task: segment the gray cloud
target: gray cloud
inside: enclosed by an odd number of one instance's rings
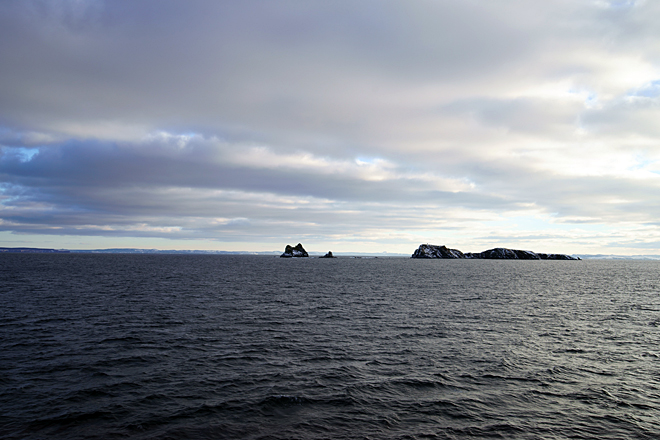
[[[259,242],[298,233],[321,241],[391,243],[455,236],[475,243],[504,238],[554,243],[561,237],[583,250],[591,232],[580,232],[581,225],[598,225],[602,246],[615,241],[616,230],[625,226],[628,236],[620,243],[656,242],[660,231],[651,223],[660,214],[656,198],[660,170],[657,121],[660,72],[659,6],[651,2],[565,1],[525,4],[513,0],[494,3],[471,1],[404,2],[398,1],[335,2],[113,1],[9,1],[0,4],[0,230],[26,234],[154,237]],[[504,223],[520,217],[540,219],[520,236]]]

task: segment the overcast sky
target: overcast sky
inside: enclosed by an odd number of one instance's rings
[[[558,0],[539,2],[508,0],[219,1],[215,0],[3,0],[0,4],[0,245],[66,248],[138,247],[167,249],[276,250],[301,242],[311,251],[412,253],[420,243],[441,244],[471,252],[500,247],[569,253],[660,254],[660,1]]]

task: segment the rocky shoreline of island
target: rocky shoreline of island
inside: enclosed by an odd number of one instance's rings
[[[411,257],[415,259],[502,259],[525,260],[580,260],[580,258],[571,256],[566,254],[548,253],[542,253],[525,250],[512,249],[506,248],[494,248],[482,252],[476,253],[469,252],[465,253],[457,249],[451,249],[443,245],[421,244],[414,252]],[[308,252],[304,249],[303,244],[299,243],[294,247],[290,245],[286,245],[285,250],[280,256],[282,258],[290,258],[309,257]],[[317,258],[335,258],[330,250],[326,255]]]
[[[504,259],[529,260],[580,260],[580,258],[571,256],[566,254],[546,253],[542,253],[525,250],[521,250],[505,248],[495,248],[477,253],[468,252],[466,253],[456,249],[450,249],[443,245],[422,244],[413,254],[410,258],[429,259]]]

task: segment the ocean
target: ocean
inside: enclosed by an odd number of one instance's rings
[[[79,254],[0,254],[0,437],[6,439],[652,439],[660,439],[660,261],[614,261],[416,260],[404,258],[283,259],[261,256]]]

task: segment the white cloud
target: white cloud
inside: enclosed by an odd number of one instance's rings
[[[623,253],[657,243],[658,191],[660,172],[660,86],[660,5],[652,2],[572,0],[527,3],[521,2],[438,1],[292,2],[112,2],[73,0],[56,3],[36,1],[0,3],[0,149],[0,214],[2,229],[19,233],[128,236],[243,243],[274,243],[294,233],[326,243],[380,247],[412,246],[416,241],[440,240],[471,251],[490,244],[521,243],[566,252],[619,246]],[[597,234],[584,225],[601,227]]]

